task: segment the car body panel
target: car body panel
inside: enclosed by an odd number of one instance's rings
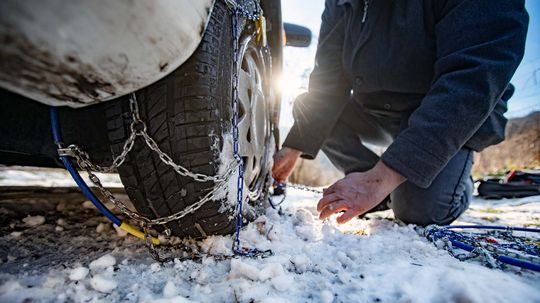
[[[162,78],[177,68],[191,56],[201,41],[215,0],[31,0],[2,0],[0,6],[0,87],[48,105],[60,106],[81,107],[113,99],[140,89]]]

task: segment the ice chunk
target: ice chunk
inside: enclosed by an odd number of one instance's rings
[[[161,270],[161,266],[160,263],[155,262],[150,265],[150,270],[153,272],[157,272]]]
[[[140,301],[140,303],[195,303],[198,301],[193,301],[181,296],[174,296],[176,297],[157,299],[148,299]]]
[[[303,273],[307,271],[308,267],[310,264],[310,259],[304,254],[300,254],[302,255],[296,255],[292,257],[290,261],[294,266],[296,272],[299,273]]]
[[[82,267],[79,267],[72,269],[69,276],[70,280],[77,281],[82,280],[88,275],[89,271],[89,269],[81,266]]]
[[[93,261],[89,264],[90,269],[95,270],[95,269],[106,268],[112,266],[116,264],[116,260],[112,255],[108,254],[105,255]]]
[[[91,201],[87,200],[82,203],[83,208],[87,209],[91,209],[95,208],[94,204]]]
[[[295,284],[294,280],[291,276],[285,275],[280,275],[282,276],[278,276],[271,279],[271,283],[273,287],[279,291],[283,291],[287,290]]]
[[[225,255],[230,253],[232,245],[232,240],[230,237],[214,236],[210,236],[203,240],[201,244],[201,248],[203,251],[213,255],[217,255],[221,254]]]
[[[20,237],[22,234],[22,232],[14,231],[15,232],[11,232],[10,235],[12,237],[16,239]]]
[[[308,210],[301,208],[302,209],[298,209],[295,214],[295,224],[299,225],[302,224],[313,224],[315,220],[314,220],[313,216]]]
[[[99,223],[96,228],[96,232],[99,233],[101,233],[107,229],[108,229],[108,227],[106,223]]]
[[[259,279],[259,271],[256,267],[249,264],[243,262],[237,259],[232,259],[231,262],[230,278],[246,278],[255,281]]]
[[[323,290],[320,295],[321,303],[332,303],[334,298],[334,295],[328,290]]]
[[[118,285],[117,282],[110,278],[105,277],[100,275],[96,275],[91,279],[90,283],[92,287],[93,288],[98,291],[104,293],[108,293],[115,289]]]
[[[304,240],[311,241],[315,241],[317,237],[317,233],[313,226],[309,225],[299,225],[295,227],[295,231],[297,236]]]
[[[285,274],[282,266],[278,263],[271,263],[269,264],[268,264],[260,271],[259,276],[259,280],[263,281],[276,277],[281,276]]]
[[[167,298],[173,297],[174,296],[178,294],[178,290],[174,283],[173,282],[169,280],[165,285],[163,289],[163,296]]]
[[[39,215],[37,216],[32,216],[28,215],[28,216],[22,219],[22,221],[28,226],[32,226],[30,227],[42,225],[45,221],[45,219],[44,217]]]
[[[116,231],[118,236],[121,237],[126,237],[128,233],[123,229],[122,229],[118,226],[114,224],[113,223],[113,227],[114,227]]]
[[[9,293],[10,293],[23,288],[23,287],[18,281],[14,280],[10,280],[4,283],[5,284],[0,285],[0,294]]]

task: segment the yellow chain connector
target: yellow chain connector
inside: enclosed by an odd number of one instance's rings
[[[119,228],[136,237],[142,240],[145,240],[145,234],[136,228],[124,222],[123,221],[119,227]],[[158,238],[152,237],[151,236],[151,240],[152,244],[157,245],[161,244],[160,243],[160,241]]]
[[[266,19],[263,15],[257,20],[255,21],[256,29],[256,39],[257,43],[261,43],[263,47],[267,47],[266,24]]]

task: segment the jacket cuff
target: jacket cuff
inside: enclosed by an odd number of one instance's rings
[[[282,145],[286,147],[292,148],[301,151],[302,153],[301,157],[307,159],[314,159],[317,155],[322,146],[324,140],[323,136],[314,137],[309,134],[301,134],[300,128],[296,122],[295,122]]]
[[[435,155],[404,138],[398,136],[383,154],[380,159],[388,166],[405,177],[408,181],[421,188],[428,188],[436,177],[447,163]]]

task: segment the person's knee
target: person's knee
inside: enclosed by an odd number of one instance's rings
[[[464,192],[462,197],[457,200],[443,192],[419,188],[409,183],[405,183],[392,193],[390,206],[394,213],[395,218],[407,224],[414,224],[422,226],[426,226],[431,224],[444,225],[449,224],[456,219],[467,209],[469,200],[467,192]]]
[[[468,207],[472,196],[473,186],[470,174],[472,163],[472,151],[468,149],[462,149],[453,157],[432,183],[429,188],[425,189],[416,186],[410,182],[406,182],[399,186],[391,195],[392,207],[396,218],[407,223],[412,223],[420,225],[436,224],[441,225],[449,224],[460,216]]]
[[[394,196],[391,201],[390,207],[393,211],[395,219],[397,219],[407,224],[413,224],[421,226],[426,226],[432,224],[445,224],[446,222],[437,219],[437,211],[427,203],[421,203],[421,201],[417,200],[420,197],[414,197],[398,198]]]

